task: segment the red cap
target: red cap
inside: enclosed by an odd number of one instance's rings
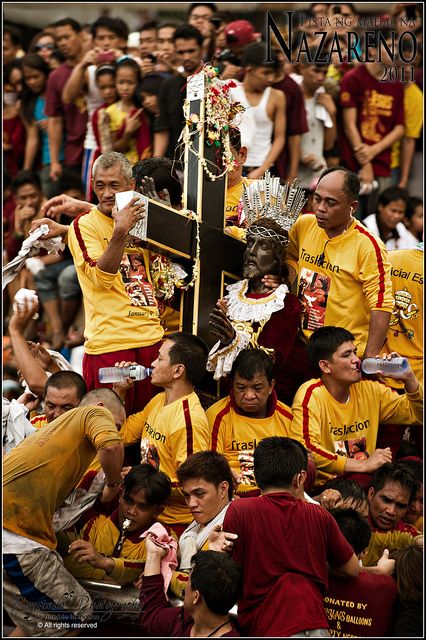
[[[225,28],[224,32],[227,42],[230,47],[244,46],[256,41],[261,35],[260,33],[256,33],[252,24],[246,20],[238,20],[228,24]]]

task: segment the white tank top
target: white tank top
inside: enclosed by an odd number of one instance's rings
[[[88,72],[88,89],[86,99],[88,118],[86,134],[84,145],[84,149],[96,149],[97,145],[93,130],[92,119],[93,113],[104,103],[99,93],[95,80],[96,65],[90,65],[87,70]]]
[[[267,105],[271,92],[271,87],[268,87],[264,92],[260,101],[257,106],[252,106],[248,101],[242,84],[230,90],[232,99],[238,101],[246,107],[246,111],[236,119],[236,124],[240,127],[242,145],[247,147],[248,150],[247,159],[244,166],[253,167],[258,167],[262,165],[268,154],[272,145],[273,123],[268,116],[266,110]]]

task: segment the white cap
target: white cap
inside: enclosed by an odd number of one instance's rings
[[[128,37],[127,43],[127,47],[139,47],[140,43],[140,32],[131,32]]]

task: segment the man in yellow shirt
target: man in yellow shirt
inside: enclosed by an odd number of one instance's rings
[[[205,374],[208,351],[207,345],[197,336],[181,332],[169,335],[162,345],[157,358],[152,364],[152,385],[164,388],[163,392],[157,394],[142,411],[128,417],[120,431],[124,445],[140,443],[141,449],[141,462],[149,461],[169,476],[172,482],[172,495],[166,502],[161,521],[168,525],[180,535],[187,524],[191,522],[191,514],[186,504],[178,482],[176,473],[179,466],[194,452],[209,449],[210,435],[206,415],[194,390]],[[128,378],[126,384],[121,385],[121,394],[134,383]]]
[[[274,389],[275,381],[273,377],[273,360],[261,349],[246,349],[241,351],[235,360],[231,374],[232,380],[232,390],[230,394],[210,407],[206,412],[211,432],[211,449],[222,453],[228,461],[233,472],[239,479],[237,494],[244,496],[251,496],[260,494],[253,475],[251,458],[255,448],[262,439],[272,435],[288,437],[292,418],[291,408],[278,400]]]
[[[355,174],[342,167],[332,167],[322,172],[313,197],[314,213],[299,216],[289,234],[289,245],[287,251],[287,263],[290,269],[290,279],[294,281],[297,275],[298,296],[303,308],[301,329],[306,340],[316,328],[329,325],[343,327],[353,333],[360,357],[373,357],[380,352],[385,340],[393,305],[390,266],[385,248],[382,242],[352,216],[358,206],[360,180]]]
[[[371,474],[385,463],[393,460],[390,448],[376,449],[376,444],[379,424],[393,423],[418,425],[422,424],[423,398],[423,389],[410,367],[407,372],[392,375],[403,380],[406,394],[400,395],[376,380],[362,380],[360,362],[353,335],[345,329],[331,326],[317,329],[308,341],[307,350],[310,362],[320,370],[320,378],[305,382],[297,392],[292,406],[293,418],[290,435],[304,444],[314,455],[317,473],[316,486],[321,485],[332,477],[348,474],[365,488],[369,486]]]
[[[143,206],[134,200],[119,212],[115,208],[115,194],[134,189],[135,185],[129,161],[120,153],[112,152],[102,155],[94,162],[92,173],[93,189],[100,203],[88,213],[78,216],[71,225],[68,234],[68,244],[74,259],[78,278],[83,294],[85,314],[85,352],[83,360],[83,376],[89,389],[99,387],[98,371],[100,367],[114,366],[116,361],[131,360],[148,367],[157,354],[164,331],[161,326],[158,307],[150,277],[149,252],[140,246],[140,241],[128,235],[130,231],[143,214]],[[141,409],[154,394],[149,379],[144,379],[131,389],[126,399],[127,412],[135,412]]]
[[[423,282],[424,277],[423,250],[423,242],[418,247],[411,249],[403,249],[389,252],[389,260],[391,264],[391,274],[394,302],[394,306],[390,322],[385,345],[383,351],[388,354],[395,350],[401,355],[407,357],[418,380],[423,380]],[[400,387],[399,381],[388,380],[391,386]]]
[[[3,488],[4,512],[3,527],[3,586],[4,604],[11,618],[17,626],[12,635],[24,637],[45,636],[60,636],[84,628],[84,621],[91,617],[91,597],[66,570],[55,548],[57,543],[52,521],[55,511],[74,488],[96,454],[106,475],[105,500],[110,500],[117,494],[121,483],[121,471],[123,459],[123,447],[118,431],[125,419],[124,405],[117,395],[110,389],[98,389],[86,394],[78,407],[67,412],[42,429],[28,437],[3,458]]]

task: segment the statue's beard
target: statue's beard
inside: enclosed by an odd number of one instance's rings
[[[255,279],[260,279],[266,275],[275,275],[279,276],[281,272],[279,267],[276,263],[271,267],[266,270],[262,269],[256,264],[250,263],[249,262],[243,265],[243,277],[248,280]]]
[[[260,276],[260,272],[258,266],[253,264],[246,264],[248,265],[244,265],[243,271],[243,275],[245,279],[249,279],[249,280],[255,277]]]

